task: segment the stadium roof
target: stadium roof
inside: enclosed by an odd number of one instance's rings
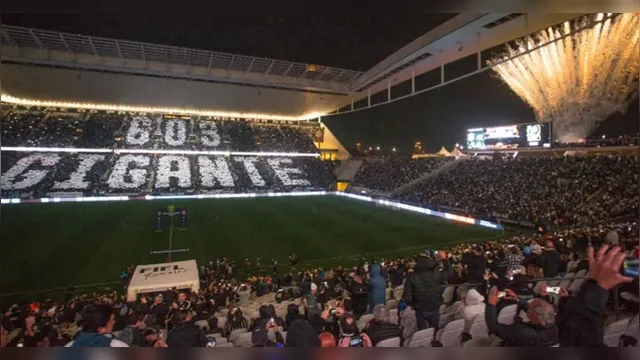
[[[243,85],[245,92],[231,92],[217,88],[215,98],[205,96],[214,88],[204,89],[197,94],[181,85],[184,98],[174,99],[173,107],[222,109],[231,111],[261,113],[298,118],[310,118],[329,113],[339,108],[341,113],[376,106],[391,101],[392,86],[410,83],[417,76],[461,59],[471,59],[478,67],[464,77],[487,69],[485,58],[481,59],[480,52],[488,51],[516,38],[582,15],[537,13],[523,14],[499,13],[464,13],[459,15],[445,14],[428,22],[427,30],[409,38],[414,39],[398,50],[385,48],[383,39],[375,39],[376,31],[371,32],[374,42],[379,41],[387,56],[364,72],[320,65],[197,49],[51,31],[8,25],[1,26],[2,62],[98,72],[142,75],[152,78],[195,80],[213,83]],[[24,98],[32,96],[24,81],[19,81],[19,75],[4,75],[16,78],[7,88],[6,94]],[[54,99],[37,98],[37,100],[57,100],[93,103],[107,100],[87,97],[84,93],[72,94],[70,89],[66,97]],[[127,105],[158,106],[157,101],[171,101],[158,96],[145,98],[136,95],[137,103]],[[319,59],[323,57],[322,47],[316,48],[316,42],[309,42],[289,51],[316,50]],[[367,57],[366,53],[357,46],[342,50],[338,41],[335,48],[352,56]],[[245,109],[236,102],[238,98],[246,99],[242,104],[251,103],[255,108]],[[370,102],[363,107],[354,107],[354,103],[366,99]],[[266,89],[262,95],[249,90],[256,87]],[[397,100],[417,92],[412,85],[409,94],[392,99]],[[156,29],[161,29],[166,25],[160,21]],[[294,94],[278,89],[297,90]],[[261,49],[260,44],[246,45]],[[122,98],[132,98],[119,91]],[[19,85],[22,93],[13,90]],[[441,80],[439,86],[445,84],[443,75]],[[196,95],[200,97],[200,101],[194,101]],[[394,19],[397,26],[400,20]]]
[[[339,13],[332,9],[305,5],[296,3],[294,10],[280,4],[269,4],[265,6],[254,4],[239,11],[228,9],[226,3],[224,10],[183,13],[144,13],[140,14],[66,13],[55,14],[45,13],[35,13],[3,14],[2,20],[3,24],[111,39],[117,39],[187,48],[212,50],[225,53],[272,59],[279,59],[306,64],[314,64],[361,71],[365,71],[401,47],[456,15],[444,13],[431,14],[420,10],[420,6],[404,7],[393,7],[383,6],[384,11],[374,4],[367,4],[366,8],[348,11],[357,5],[349,3],[342,4]]]
[[[196,66],[287,77],[309,79],[346,84],[350,82],[362,73],[358,71],[302,63],[212,51],[131,41],[81,35],[5,25],[1,25],[1,45],[16,46],[26,48],[37,48],[49,51],[53,50],[78,54],[85,54],[100,57],[109,57],[138,60],[146,62],[151,61],[192,66]]]

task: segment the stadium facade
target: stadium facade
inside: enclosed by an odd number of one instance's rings
[[[510,41],[584,14],[510,13],[464,13],[456,16],[408,44],[365,72],[255,57],[63,33],[3,25],[1,33],[3,66],[0,70],[3,103],[58,108],[81,108],[152,113],[199,115],[249,119],[257,121],[321,121],[323,116],[359,110],[383,104],[416,94],[416,82],[420,75],[439,70],[441,80],[422,92],[486,70],[486,62],[493,51]],[[324,134],[316,145],[329,158],[345,159],[349,154],[329,129],[323,126]],[[452,78],[445,73],[445,65],[457,61],[475,61],[475,71]],[[392,96],[400,88],[404,89],[401,96]]]

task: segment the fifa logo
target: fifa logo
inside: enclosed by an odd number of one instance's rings
[[[139,274],[143,275],[145,279],[153,278],[167,274],[167,275],[176,274],[182,273],[187,271],[187,269],[179,266],[180,265],[164,265],[166,266],[146,267],[140,269]]]

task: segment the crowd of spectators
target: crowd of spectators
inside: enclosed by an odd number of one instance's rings
[[[312,157],[261,157],[185,155],[174,155],[61,153],[53,152],[42,153],[10,152],[3,151],[1,161],[3,178],[1,192],[3,198],[36,198],[67,194],[72,195],[97,196],[119,194],[137,195],[150,194],[195,194],[210,193],[283,192],[307,190],[329,190],[335,181],[333,171],[335,164]],[[83,176],[75,176],[83,166],[88,169]]]
[[[573,147],[600,147],[623,146],[636,146],[636,147],[640,145],[640,134],[635,134],[631,135],[608,136],[604,135],[597,137],[591,137],[584,140],[586,141],[576,142],[555,142],[554,147],[568,148]]]
[[[30,109],[32,110],[8,111],[2,117],[0,134],[4,146],[100,148],[126,148],[235,151],[288,152],[317,153],[313,137],[318,128],[317,124],[309,123],[302,124],[264,123],[250,121],[199,117],[187,118],[180,118],[157,115],[148,116],[109,112],[60,112]]]
[[[627,257],[638,257],[638,227],[636,223],[622,223],[613,225],[562,230],[544,234],[524,235],[478,244],[460,244],[447,249],[428,249],[414,256],[391,259],[369,258],[363,253],[356,266],[304,267],[291,255],[288,271],[274,259],[251,275],[240,277],[233,261],[218,259],[201,266],[201,293],[178,292],[174,289],[139,296],[135,302],[128,302],[114,291],[90,294],[70,294],[65,302],[47,301],[12,305],[2,316],[2,346],[85,346],[195,347],[200,346],[315,347],[430,346],[559,346],[600,346],[613,344],[611,336],[603,333],[607,300],[613,288],[638,296],[638,279],[622,276],[620,268]],[[292,287],[300,287],[301,298],[279,303],[273,300],[273,292]],[[637,346],[637,322],[626,335],[616,332],[615,346],[620,339]],[[122,275],[125,284],[134,267],[130,266]],[[589,281],[575,276],[588,272]],[[548,279],[536,283],[533,279],[542,276]],[[247,258],[245,267],[252,268]]]
[[[398,187],[434,170],[448,161],[453,161],[453,158],[422,158],[414,159],[404,156],[377,156],[375,157],[365,157],[361,166],[353,181],[354,185],[374,190],[391,191]]]
[[[616,217],[637,213],[640,202],[638,195],[638,183],[639,165],[637,156],[603,155],[599,156],[578,156],[556,157],[539,156],[497,157],[490,159],[474,159],[462,161],[451,170],[428,179],[398,197],[404,201],[424,204],[430,207],[449,209],[480,217],[491,217],[551,226],[590,224]]]

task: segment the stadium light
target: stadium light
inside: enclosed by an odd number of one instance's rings
[[[380,146],[378,146],[377,145],[376,150],[380,150]]]
[[[300,121],[316,119],[324,115],[324,112],[312,112],[303,114],[298,116],[294,116],[279,114],[231,112],[225,111],[194,109],[187,109],[163,107],[142,106],[128,105],[107,104],[53,101],[19,98],[6,94],[2,94],[1,97],[2,102],[19,105],[27,106],[50,107],[76,109],[97,110],[123,112],[150,113],[158,113],[171,115],[220,117],[282,121]]]

